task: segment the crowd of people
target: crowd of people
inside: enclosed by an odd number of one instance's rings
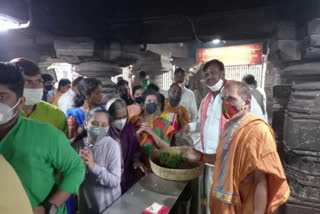
[[[149,76],[143,71],[139,73],[140,83],[132,88],[132,94],[127,80],[119,79],[115,86],[115,97],[108,101],[106,105],[102,105],[102,82],[93,78],[78,77],[72,81],[63,78],[59,81],[57,90],[54,92],[54,78],[48,74],[42,74],[38,66],[30,60],[23,58],[18,58],[8,62],[0,63],[0,171],[4,175],[5,186],[6,198],[0,193],[0,210],[5,209],[4,213],[31,213],[38,214],[73,213],[88,214],[101,213],[109,207],[142,177],[146,173],[150,172],[149,157],[153,152],[176,144],[175,135],[187,136],[200,131],[201,148],[197,150],[191,147],[184,147],[184,154],[191,161],[207,162],[201,197],[206,198],[208,211],[212,213],[271,213],[288,198],[289,189],[276,148],[272,130],[267,122],[265,97],[257,89],[257,84],[252,75],[244,77],[243,82],[229,81],[224,78],[224,64],[218,60],[211,60],[205,64],[202,72],[207,85],[210,89],[208,94],[203,100],[198,111],[194,92],[186,88],[186,73],[181,67],[174,71],[174,82],[164,94],[160,94],[160,88],[155,84],[150,82]]]

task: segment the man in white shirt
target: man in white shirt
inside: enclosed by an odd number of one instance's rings
[[[82,76],[78,76],[72,83],[72,88],[67,92],[62,95],[58,101],[58,108],[66,114],[66,113],[68,109],[73,108],[74,104],[74,98],[78,92],[78,86],[80,82],[83,78]]]
[[[186,107],[189,112],[190,116],[189,114],[190,119],[192,122],[196,120],[197,118],[197,108],[196,99],[194,94],[193,91],[190,90],[185,87],[185,71],[181,68],[177,68],[174,72],[174,79],[175,83],[178,83],[182,88],[182,94],[180,104],[181,104]],[[168,98],[168,91],[165,92],[165,97]]]
[[[257,82],[254,76],[250,74],[244,76],[242,80],[243,82],[247,83],[250,89],[250,91],[253,97],[254,97],[261,108],[264,115],[266,121],[268,121],[268,117],[266,107],[266,96],[265,91],[261,88],[258,87]]]
[[[185,126],[181,133],[184,135],[190,135],[192,131],[193,133],[200,132],[200,143],[195,146],[196,149],[201,151],[205,153],[215,154],[219,141],[220,134],[222,131],[226,122],[227,122],[226,118],[222,117],[222,101],[221,97],[224,86],[227,82],[225,79],[225,73],[224,64],[218,60],[214,59],[209,61],[204,65],[203,70],[203,74],[207,85],[210,90],[207,96],[202,100],[198,114],[197,120]],[[210,189],[212,184],[213,172],[213,165],[206,165],[205,170],[205,174],[200,188],[203,188],[203,191],[201,195],[201,201],[203,206],[206,207],[206,214],[210,213],[209,209]],[[263,114],[260,107],[255,99],[252,96],[251,112],[263,118]]]

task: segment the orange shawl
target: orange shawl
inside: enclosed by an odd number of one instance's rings
[[[277,152],[275,139],[271,127],[257,116],[253,114],[249,113],[237,120],[229,121],[226,125],[223,135],[220,138],[220,142],[217,149],[217,154],[213,178],[213,182],[211,190],[210,209],[212,214],[231,214],[238,213],[249,214],[253,213],[254,191],[254,184],[244,184],[242,183],[248,175],[257,170],[263,171],[267,174],[268,192],[268,199],[265,213],[269,214],[275,211],[279,206],[287,201],[290,191],[279,156]]]

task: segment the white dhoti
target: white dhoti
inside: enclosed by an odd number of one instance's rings
[[[210,214],[209,204],[210,198],[210,196],[211,186],[213,182],[213,172],[214,166],[212,165],[207,165],[206,163],[203,176],[199,177],[200,187],[200,194],[201,200],[200,198],[201,204],[201,214]]]

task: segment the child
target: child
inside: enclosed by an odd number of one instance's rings
[[[83,162],[87,168],[86,176],[79,190],[79,214],[89,214],[100,213],[112,204],[116,200],[120,197],[121,193],[120,180],[121,182],[121,152],[119,144],[110,137],[107,137],[106,134],[109,128],[109,116],[106,110],[102,108],[95,108],[88,112],[84,124],[84,131],[75,140],[73,146],[80,155]]]

